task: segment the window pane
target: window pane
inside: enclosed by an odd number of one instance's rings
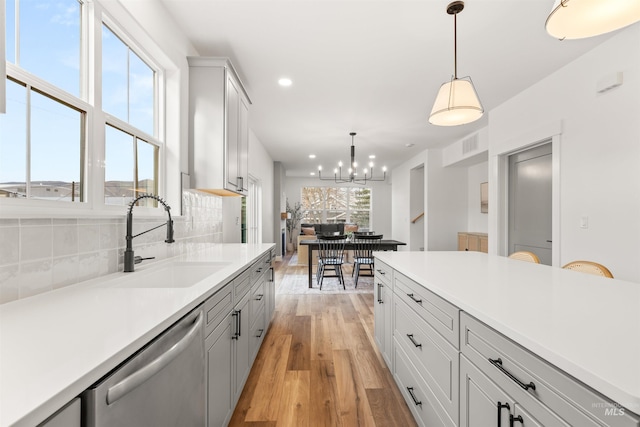
[[[6,114],[0,114],[0,197],[26,197],[26,96],[27,92],[25,87],[8,79],[6,90]]]
[[[150,135],[154,135],[154,71],[134,53],[130,51],[129,88],[129,92],[130,99],[129,103],[130,115],[129,123],[134,126]]]
[[[347,213],[344,211],[327,211],[326,216],[327,214],[327,223],[345,223],[346,221]]]
[[[81,20],[80,3],[76,0],[39,1],[34,0],[20,0],[19,5],[20,36],[19,41],[19,66],[70,93],[79,97],[80,87],[80,24]]]
[[[347,210],[347,188],[341,188],[335,187],[333,188],[326,188],[326,209],[333,210]]]
[[[136,191],[137,195],[144,194],[142,193],[157,195],[157,169],[158,147],[148,143],[142,139],[137,139],[137,171],[138,183]],[[157,201],[153,199],[144,199],[140,202],[147,206],[157,207]]]
[[[351,223],[357,224],[359,228],[370,228],[370,215],[369,211],[351,211],[350,219]]]
[[[103,110],[108,113],[128,123],[128,47],[107,27],[103,24],[102,39],[102,96]]]
[[[84,114],[40,93],[31,91],[31,186],[31,197],[51,199],[66,201],[80,201],[80,186],[82,171],[82,147],[84,138],[82,133]]]
[[[318,187],[302,187],[302,196],[301,201],[302,209],[305,210],[324,209],[324,196],[322,192],[322,188]]]
[[[6,24],[5,28],[6,36],[6,61],[16,64],[15,53],[15,4],[16,0],[6,0]]]
[[[125,205],[129,204],[134,198],[134,137],[107,124],[105,134],[105,204]]]
[[[370,204],[371,190],[368,188],[351,188],[350,194],[349,207],[351,209],[361,209],[370,210]]]
[[[322,211],[304,211],[303,214],[303,218],[301,222],[306,224],[321,223],[323,222],[322,215]]]

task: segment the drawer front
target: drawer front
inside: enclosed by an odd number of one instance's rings
[[[246,293],[250,290],[252,281],[251,282],[253,266],[244,271],[238,276],[233,280],[235,293],[234,296],[234,301],[238,301],[243,298]]]
[[[458,424],[459,382],[459,354],[457,350],[402,301],[397,298],[394,303],[395,327],[394,335],[397,343],[402,346],[411,361],[415,366],[444,410],[456,425]]]
[[[393,281],[393,269],[383,262],[376,259],[375,262],[375,275],[374,273],[375,279],[375,283],[384,283],[387,287],[391,288]]]
[[[266,333],[265,322],[265,314],[264,309],[255,314],[254,320],[255,321],[250,329],[249,344],[250,360],[253,360],[257,354],[258,351]]]
[[[233,287],[231,284],[227,284],[212,296],[206,300],[204,305],[205,321],[205,337],[209,335],[215,328],[231,311],[233,306],[232,297],[232,291]]]
[[[262,310],[264,313],[265,301],[265,280],[260,280],[255,283],[251,290],[251,294],[249,302],[249,312],[251,324],[257,318],[258,311]]]
[[[422,286],[398,272],[394,272],[394,292],[409,306],[413,308],[426,322],[446,339],[457,349],[459,349],[459,309],[436,295]]]
[[[530,352],[467,314],[461,313],[461,352],[494,381],[526,407],[528,402],[532,404],[539,402],[549,408],[570,425],[583,427],[598,426],[640,426],[640,420],[626,411],[613,417],[610,411],[616,406],[613,402]],[[524,390],[515,379],[524,384],[534,383],[535,389]],[[509,378],[509,373],[516,379]],[[496,361],[491,364],[490,359]]]
[[[422,381],[415,368],[404,351],[402,350],[401,346],[396,344],[394,347],[394,378],[404,398],[418,425],[425,427],[456,426],[451,420],[442,410],[438,411],[434,405],[439,405],[434,400],[433,396],[430,392],[428,386]]]

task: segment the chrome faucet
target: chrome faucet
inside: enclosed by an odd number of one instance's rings
[[[167,227],[166,243],[173,243],[173,220],[171,219],[170,206],[163,200],[157,196],[150,194],[142,194],[135,199],[130,203],[127,215],[126,232],[126,248],[124,254],[124,272],[134,272],[134,264],[141,262],[143,258],[134,256],[134,252],[132,248],[132,242],[134,238],[151,231],[166,225]],[[157,201],[163,205],[168,215],[168,219],[166,224],[162,224],[132,236],[132,226],[133,220],[132,211],[134,206],[139,200],[145,198],[150,198]]]

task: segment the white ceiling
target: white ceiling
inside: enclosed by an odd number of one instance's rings
[[[357,157],[375,153],[378,166],[394,167],[428,147],[443,146],[487,125],[488,111],[603,41],[608,36],[561,42],[548,36],[544,28],[545,19],[553,4],[553,0],[466,0],[464,10],[458,17],[458,77],[471,75],[485,110],[484,118],[472,124],[443,128],[428,124],[428,117],[439,86],[453,75],[453,17],[446,13],[447,0],[286,0],[161,0],[202,56],[226,56],[230,58],[244,83],[253,103],[250,112],[251,127],[274,160],[282,162],[289,176],[307,176],[321,164],[329,171],[340,161],[348,161],[351,130],[358,133],[355,139]],[[281,88],[276,81],[285,75],[294,81],[290,88]],[[318,155],[314,161],[307,157],[312,153]]]

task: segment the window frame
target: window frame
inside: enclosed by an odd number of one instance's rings
[[[5,61],[6,73],[4,83],[9,78],[36,89],[43,94],[84,113],[83,137],[84,141],[82,174],[85,178],[82,184],[83,198],[82,203],[52,200],[0,198],[0,207],[4,216],[9,215],[20,217],[35,215],[40,217],[45,209],[48,217],[67,216],[81,217],[106,215],[110,216],[123,214],[122,206],[106,204],[104,198],[105,172],[105,134],[107,124],[158,147],[157,178],[156,184],[158,196],[167,199],[166,130],[166,69],[162,64],[168,65],[166,56],[153,40],[146,36],[139,25],[128,31],[112,17],[127,12],[118,5],[114,8],[108,2],[79,0],[81,5],[80,42],[80,85],[79,98],[11,63]],[[102,110],[102,27],[103,23],[154,71],[153,131],[156,135],[150,135],[107,113]],[[139,213],[148,216],[163,216],[164,212],[159,208],[139,207]],[[155,59],[148,51],[153,51],[159,58]],[[131,32],[137,33],[140,37],[132,37]],[[129,24],[130,18],[124,20]]]

